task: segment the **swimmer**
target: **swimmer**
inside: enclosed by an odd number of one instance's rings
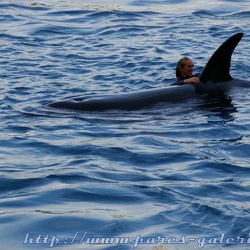
[[[176,78],[177,78],[176,82],[171,85],[182,85],[188,83],[200,83],[199,74],[197,74],[193,75],[194,67],[192,60],[187,57],[184,57],[179,60],[176,67]]]

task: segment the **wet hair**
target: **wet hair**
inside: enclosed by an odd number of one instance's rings
[[[177,64],[176,69],[176,77],[177,79],[181,77],[182,75],[181,76],[181,71],[180,69],[184,67],[186,61],[191,59],[187,57],[184,57],[180,59]]]

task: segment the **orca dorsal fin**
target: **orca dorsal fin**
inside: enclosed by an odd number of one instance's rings
[[[209,60],[202,72],[201,71],[200,78],[201,82],[206,83],[211,81],[211,82],[215,83],[228,81],[232,79],[230,72],[231,57],[234,50],[237,45],[243,36],[245,34],[241,33],[237,33],[228,39],[217,49]]]

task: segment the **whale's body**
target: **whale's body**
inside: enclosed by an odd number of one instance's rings
[[[114,109],[131,110],[138,109],[161,102],[177,102],[194,97],[198,95],[194,90],[194,87],[191,85],[186,85],[181,88],[178,86],[171,86],[151,89],[129,93],[109,95],[94,96],[88,97],[77,98],[66,100],[60,101],[50,104],[51,107],[59,108],[63,108],[76,110],[97,111]],[[178,92],[178,95],[175,94]]]
[[[237,33],[224,42],[214,53],[199,76],[201,82],[198,84],[172,85],[160,88],[156,88],[140,91],[122,94],[102,95],[79,97],[56,102],[49,104],[50,107],[87,111],[98,111],[115,109],[128,110],[133,110],[138,109],[161,102],[180,102],[191,98],[195,98],[217,92],[224,92],[236,86],[246,88],[250,87],[250,81],[237,79],[233,79],[230,73],[231,56],[235,48],[243,36],[243,33]]]

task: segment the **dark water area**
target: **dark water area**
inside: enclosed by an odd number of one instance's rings
[[[48,108],[46,104],[72,96],[121,93],[166,86],[175,81],[175,65],[179,58],[189,55],[195,63],[195,72],[200,72],[214,51],[226,39],[238,31],[245,34],[232,56],[231,73],[234,78],[250,79],[250,67],[248,62],[250,49],[250,6],[249,1],[104,1],[13,1],[0,2],[0,75],[1,79],[0,90],[0,239],[1,249],[100,249],[104,250],[121,249],[181,250],[206,249],[250,249],[250,181],[249,89],[236,89],[222,97],[194,99],[179,103],[167,104],[163,103],[133,111],[80,112]]]

